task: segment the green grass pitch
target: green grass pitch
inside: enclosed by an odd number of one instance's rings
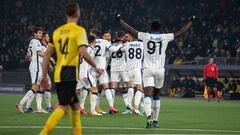
[[[161,98],[161,108],[159,122],[161,128],[153,129],[145,129],[144,127],[146,120],[146,116],[129,115],[115,114],[113,115],[107,114],[103,116],[81,116],[83,131],[83,135],[96,134],[134,134],[138,135],[143,134],[240,134],[240,101],[227,101],[225,100],[219,103],[215,101],[208,102],[202,99],[193,99]],[[33,113],[27,114],[22,114],[15,109],[15,104],[20,101],[23,95],[17,94],[0,94],[0,135],[37,135],[41,129],[41,128],[50,114],[37,114]],[[65,116],[58,125],[58,127],[51,132],[51,135],[71,135],[72,131],[68,116]],[[115,105],[121,112],[124,111],[124,106],[121,97],[117,97],[115,101]],[[106,111],[108,110],[106,99],[104,97],[101,104],[102,109]],[[86,107],[89,112],[89,99],[88,101]],[[56,103],[56,95],[53,98],[53,103]],[[35,109],[35,101],[33,105]],[[45,106],[45,102],[43,102],[43,106]]]

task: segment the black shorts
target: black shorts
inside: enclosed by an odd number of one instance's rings
[[[56,89],[59,102],[59,105],[63,105],[64,106],[69,105],[73,105],[75,103],[79,102],[76,92],[76,86],[77,82],[75,81],[71,81],[67,82],[55,83],[56,85]]]
[[[214,78],[209,78],[207,77],[205,81],[206,86],[212,88],[217,87],[217,80]]]

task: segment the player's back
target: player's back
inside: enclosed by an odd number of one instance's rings
[[[86,33],[84,28],[81,27],[74,23],[69,23],[59,27],[59,28],[54,31],[53,36],[53,42],[56,52],[57,56],[57,60],[55,74],[54,73],[55,82],[68,81],[76,81],[78,78],[79,55],[79,46],[83,45],[87,45]]]
[[[143,42],[139,40],[133,40],[131,41],[126,43],[126,45],[121,49],[124,50],[125,50],[127,59],[127,69],[138,68],[142,68],[143,51]]]
[[[155,68],[164,68],[165,63],[165,59],[166,55],[165,52],[167,48],[168,42],[174,40],[174,34],[172,33],[167,34],[153,33],[147,33],[139,32],[138,34],[138,38],[141,40],[143,40],[144,48],[144,67],[146,68],[150,67]]]
[[[84,60],[81,56],[80,60],[79,64],[80,62],[79,71],[80,69],[79,73],[80,71],[80,75],[84,75],[88,72],[90,71],[91,67],[87,62],[88,61]],[[87,50],[91,57],[94,58],[95,53],[94,50],[93,46],[89,45],[88,46]]]
[[[119,50],[116,52],[112,52],[111,55],[111,71],[125,71],[126,69],[126,53],[123,51]],[[116,42],[111,45],[116,46],[120,43]]]
[[[111,45],[111,43],[106,40],[99,38],[96,39],[95,52],[95,57],[94,59],[97,65],[103,68],[106,68],[106,54],[107,50]]]

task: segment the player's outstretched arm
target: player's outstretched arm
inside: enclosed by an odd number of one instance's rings
[[[123,29],[127,31],[136,37],[137,37],[138,31],[136,30],[125,22],[122,18],[121,20],[121,14],[116,14],[116,16],[115,16],[118,22],[119,22]]]
[[[121,49],[124,45],[122,44],[118,44],[120,45],[114,46],[113,45],[109,47],[109,50],[112,52],[116,52]]]
[[[81,46],[80,48],[79,46],[79,51],[83,59],[95,69],[100,75],[104,73],[103,72],[102,69],[97,68],[97,66],[90,55],[87,50],[87,47],[85,46]]]
[[[183,27],[178,31],[174,33],[174,36],[177,37],[181,35],[190,29],[193,23],[196,19],[196,16],[192,16],[189,22]]]

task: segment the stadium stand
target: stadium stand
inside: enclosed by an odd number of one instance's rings
[[[206,0],[198,0],[193,4],[183,0],[173,0],[170,2],[167,0],[153,0],[150,2],[146,0],[134,0],[130,1],[124,0],[120,0],[116,1],[108,0],[104,2],[92,0],[78,0],[81,4],[81,9],[85,14],[81,16],[80,24],[89,29],[93,27],[97,27],[103,30],[109,30],[112,34],[119,29],[119,27],[113,18],[115,10],[121,11],[125,18],[131,24],[139,30],[148,31],[148,27],[150,22],[157,19],[165,26],[167,31],[172,32],[180,28],[187,20],[190,15],[195,14],[199,16],[200,23],[191,30],[188,33],[172,42],[167,51],[168,64],[184,64],[201,62],[201,57],[213,56],[216,57],[223,57],[219,60],[226,61],[230,60],[231,62],[224,62],[221,64],[238,64],[240,57],[240,39],[239,35],[240,25],[240,2],[237,0],[214,0],[210,1]],[[34,26],[42,26],[52,34],[53,29],[60,25],[64,22],[64,16],[60,9],[62,9],[66,1],[62,0],[44,0],[40,1],[22,0],[17,0],[15,1],[0,1],[1,6],[0,11],[1,18],[0,25],[2,29],[0,35],[0,48],[1,52],[0,57],[0,70],[9,70],[21,68],[27,68],[28,64],[24,57],[26,53],[31,31]]]

